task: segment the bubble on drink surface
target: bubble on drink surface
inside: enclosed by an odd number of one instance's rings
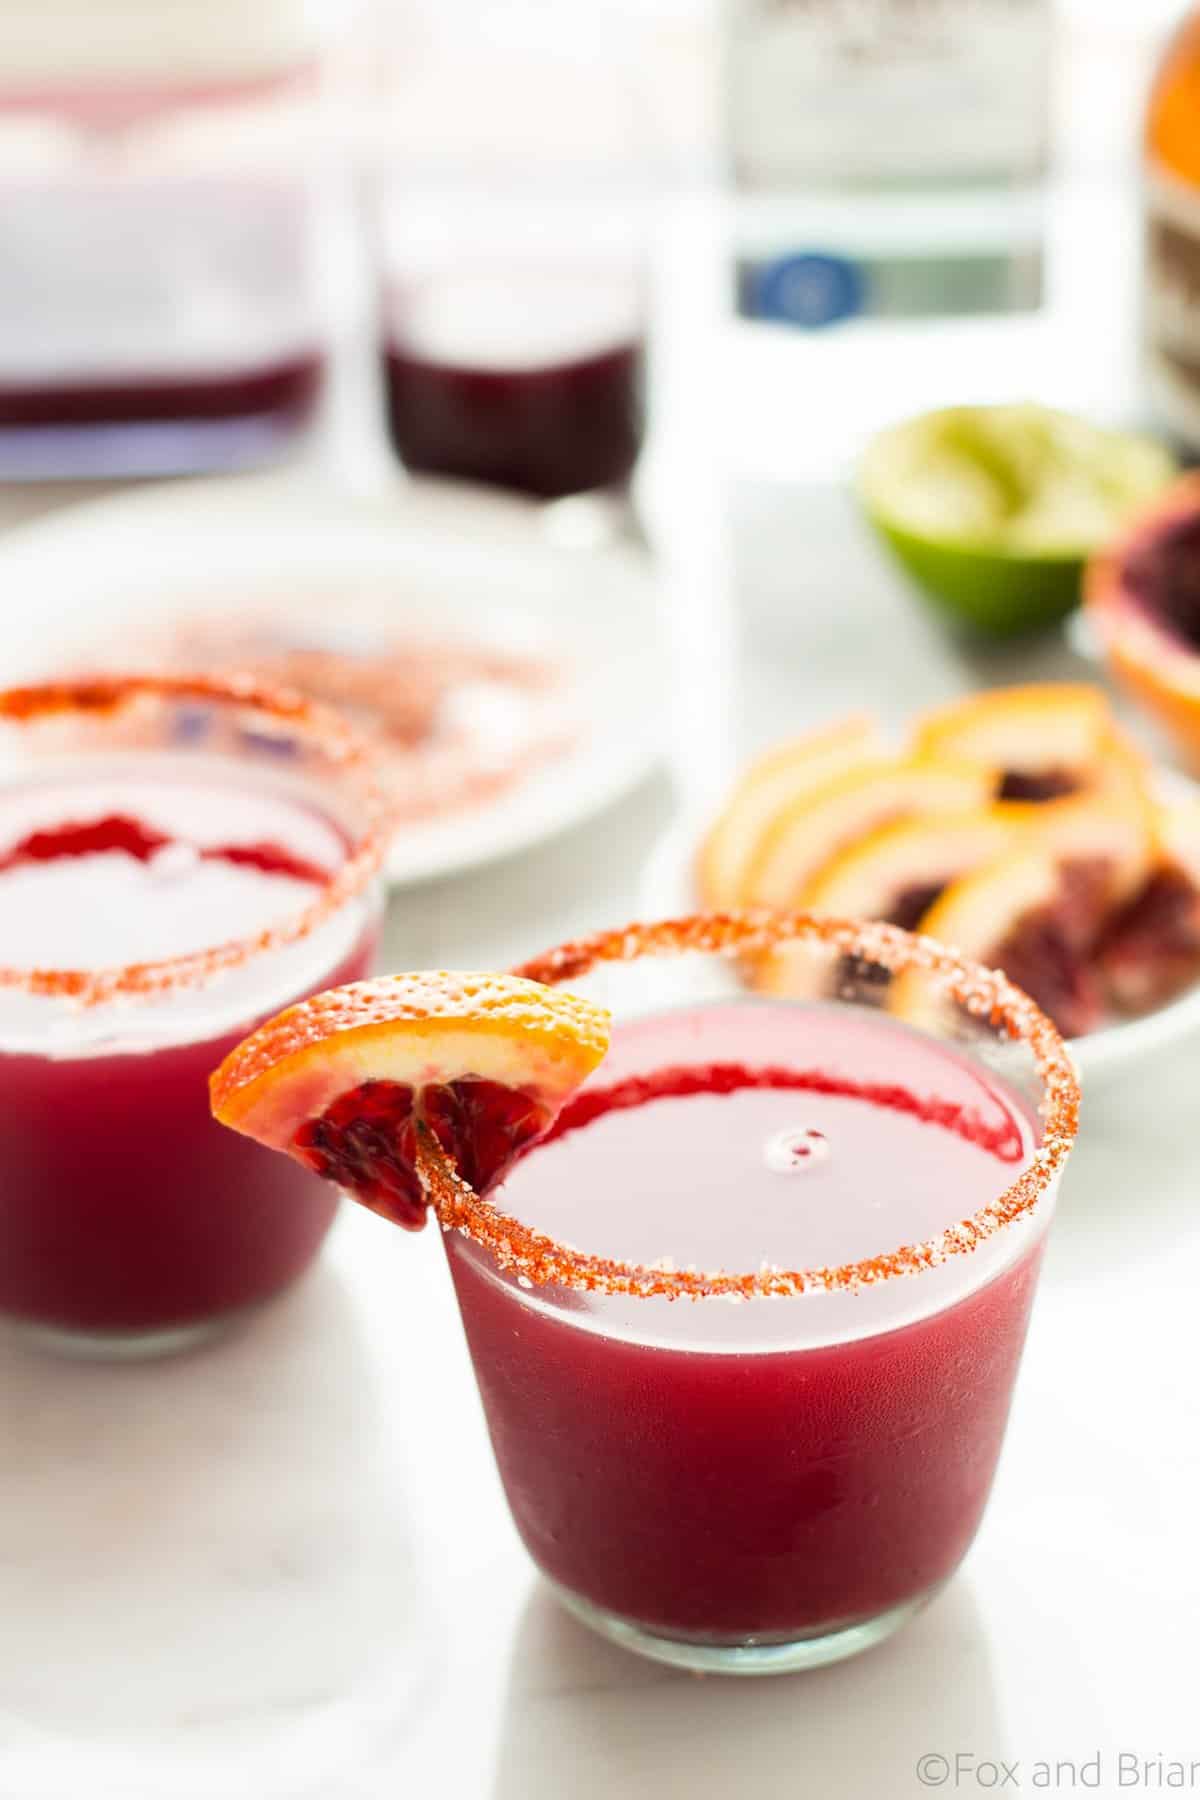
[[[773,1173],[792,1174],[814,1167],[830,1155],[830,1146],[825,1134],[818,1129],[809,1127],[785,1128],[772,1135],[764,1144],[764,1158],[767,1168]]]
[[[152,876],[157,880],[169,883],[184,879],[192,873],[200,861],[199,853],[193,845],[177,841],[165,845],[153,853],[148,865]]]

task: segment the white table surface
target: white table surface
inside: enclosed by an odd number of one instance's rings
[[[1091,1792],[1168,1790],[1167,1762],[1138,1771],[1118,1757],[1200,1760],[1195,1634],[1200,1618],[1195,1380],[1200,1229],[1194,1149],[1196,1047],[1095,1096],[1066,1183],[995,1494],[977,1542],[948,1592],[900,1636],[857,1661],[818,1673],[747,1683],[669,1673],[595,1640],[550,1601],[519,1546],[495,1474],[436,1231],[414,1240],[347,1206],[318,1269],[295,1290],[214,1349],[152,1366],[78,1366],[0,1343],[0,1800],[382,1800],[407,1793],[489,1800],[761,1794],[768,1800],[901,1800],[923,1793],[1070,1791],[1070,1760]],[[785,730],[866,701],[892,719],[968,683],[1072,666],[1065,650],[980,655],[953,645],[873,559],[836,487],[776,486],[783,433],[754,468],[700,457],[695,393],[661,427],[649,479],[679,676],[671,707],[676,763],[603,818],[528,857],[469,879],[397,895],[390,913],[386,966],[502,964],[573,931],[633,915],[647,858],[679,809],[713,788],[740,752]],[[750,413],[760,349],[727,333],[709,342],[711,385]],[[761,416],[779,422],[775,374],[757,397]],[[7,496],[9,514],[43,501]]]

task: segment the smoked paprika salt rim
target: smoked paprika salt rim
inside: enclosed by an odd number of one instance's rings
[[[867,959],[892,973],[917,969],[944,979],[948,998],[999,1033],[1029,1046],[1043,1087],[1042,1142],[1016,1180],[993,1201],[926,1241],[842,1265],[786,1271],[767,1264],[750,1274],[624,1262],[576,1250],[502,1212],[463,1181],[426,1126],[419,1129],[418,1169],[442,1228],[467,1236],[526,1285],[555,1284],[578,1291],[639,1298],[792,1298],[815,1292],[851,1291],[935,1267],[954,1255],[969,1253],[1004,1228],[1031,1214],[1065,1163],[1078,1129],[1079,1085],[1071,1057],[1057,1029],[1028,996],[1005,977],[924,938],[881,923],[864,923],[802,913],[735,912],[699,915],[598,933],[566,944],[521,964],[512,973],[553,986],[587,973],[601,962],[629,962],[643,956],[696,952],[731,957],[759,954],[787,941],[814,942],[846,956]]]
[[[151,997],[187,987],[198,987],[259,955],[282,949],[308,936],[364,890],[381,863],[389,835],[390,807],[378,779],[378,758],[347,721],[334,711],[292,691],[243,676],[137,673],[0,689],[0,725],[30,725],[60,716],[105,717],[143,698],[214,703],[245,715],[245,726],[284,727],[308,749],[317,752],[338,775],[348,777],[364,815],[363,828],[349,845],[341,863],[324,881],[315,899],[304,908],[255,933],[173,957],[96,970],[0,967],[0,985],[92,1006],[120,997]]]

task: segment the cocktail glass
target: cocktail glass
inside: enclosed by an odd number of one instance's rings
[[[516,54],[482,42],[472,22],[469,42],[419,58],[405,70],[392,154],[379,162],[371,185],[386,421],[392,447],[406,468],[494,485],[546,500],[590,496],[597,502],[570,508],[570,515],[601,523],[607,504],[626,492],[643,442],[650,290],[637,97],[618,71],[557,54],[540,38]]]
[[[972,1541],[991,1488],[1059,1177],[1075,1135],[1078,1092],[1071,1061],[1051,1023],[1009,981],[896,929],[801,916],[698,918],[597,936],[536,957],[517,972],[606,1002],[616,1017],[612,1050],[549,1135],[486,1200],[473,1193],[427,1140],[423,1154],[501,1477],[524,1545],[567,1608],[607,1636],[656,1659],[699,1670],[755,1674],[819,1666],[877,1643],[914,1615],[950,1577]],[[783,947],[804,976],[808,1001],[755,1000],[741,979],[760,954]],[[888,1013],[902,976],[912,1026]]]
[[[99,1354],[149,1354],[194,1344],[286,1286],[311,1262],[332,1220],[337,1195],[303,1170],[218,1127],[208,1114],[207,1073],[251,1026],[289,1000],[368,973],[379,931],[378,871],[386,817],[371,758],[348,726],[315,706],[245,681],[142,676],[0,692],[0,1083],[0,1314],[60,1347]]]

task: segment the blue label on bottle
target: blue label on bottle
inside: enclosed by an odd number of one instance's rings
[[[751,310],[755,316],[787,323],[806,329],[819,329],[855,316],[865,310],[866,282],[861,266],[847,259],[821,253],[804,252],[761,265],[755,270]]]
[[[1026,245],[997,249],[984,246],[951,254],[942,249],[852,258],[823,252],[803,251],[760,259],[741,256],[736,265],[737,308],[740,316],[813,332],[856,318],[895,319],[982,316],[1035,310],[1042,302],[1043,284],[1042,249],[1039,240]]]

